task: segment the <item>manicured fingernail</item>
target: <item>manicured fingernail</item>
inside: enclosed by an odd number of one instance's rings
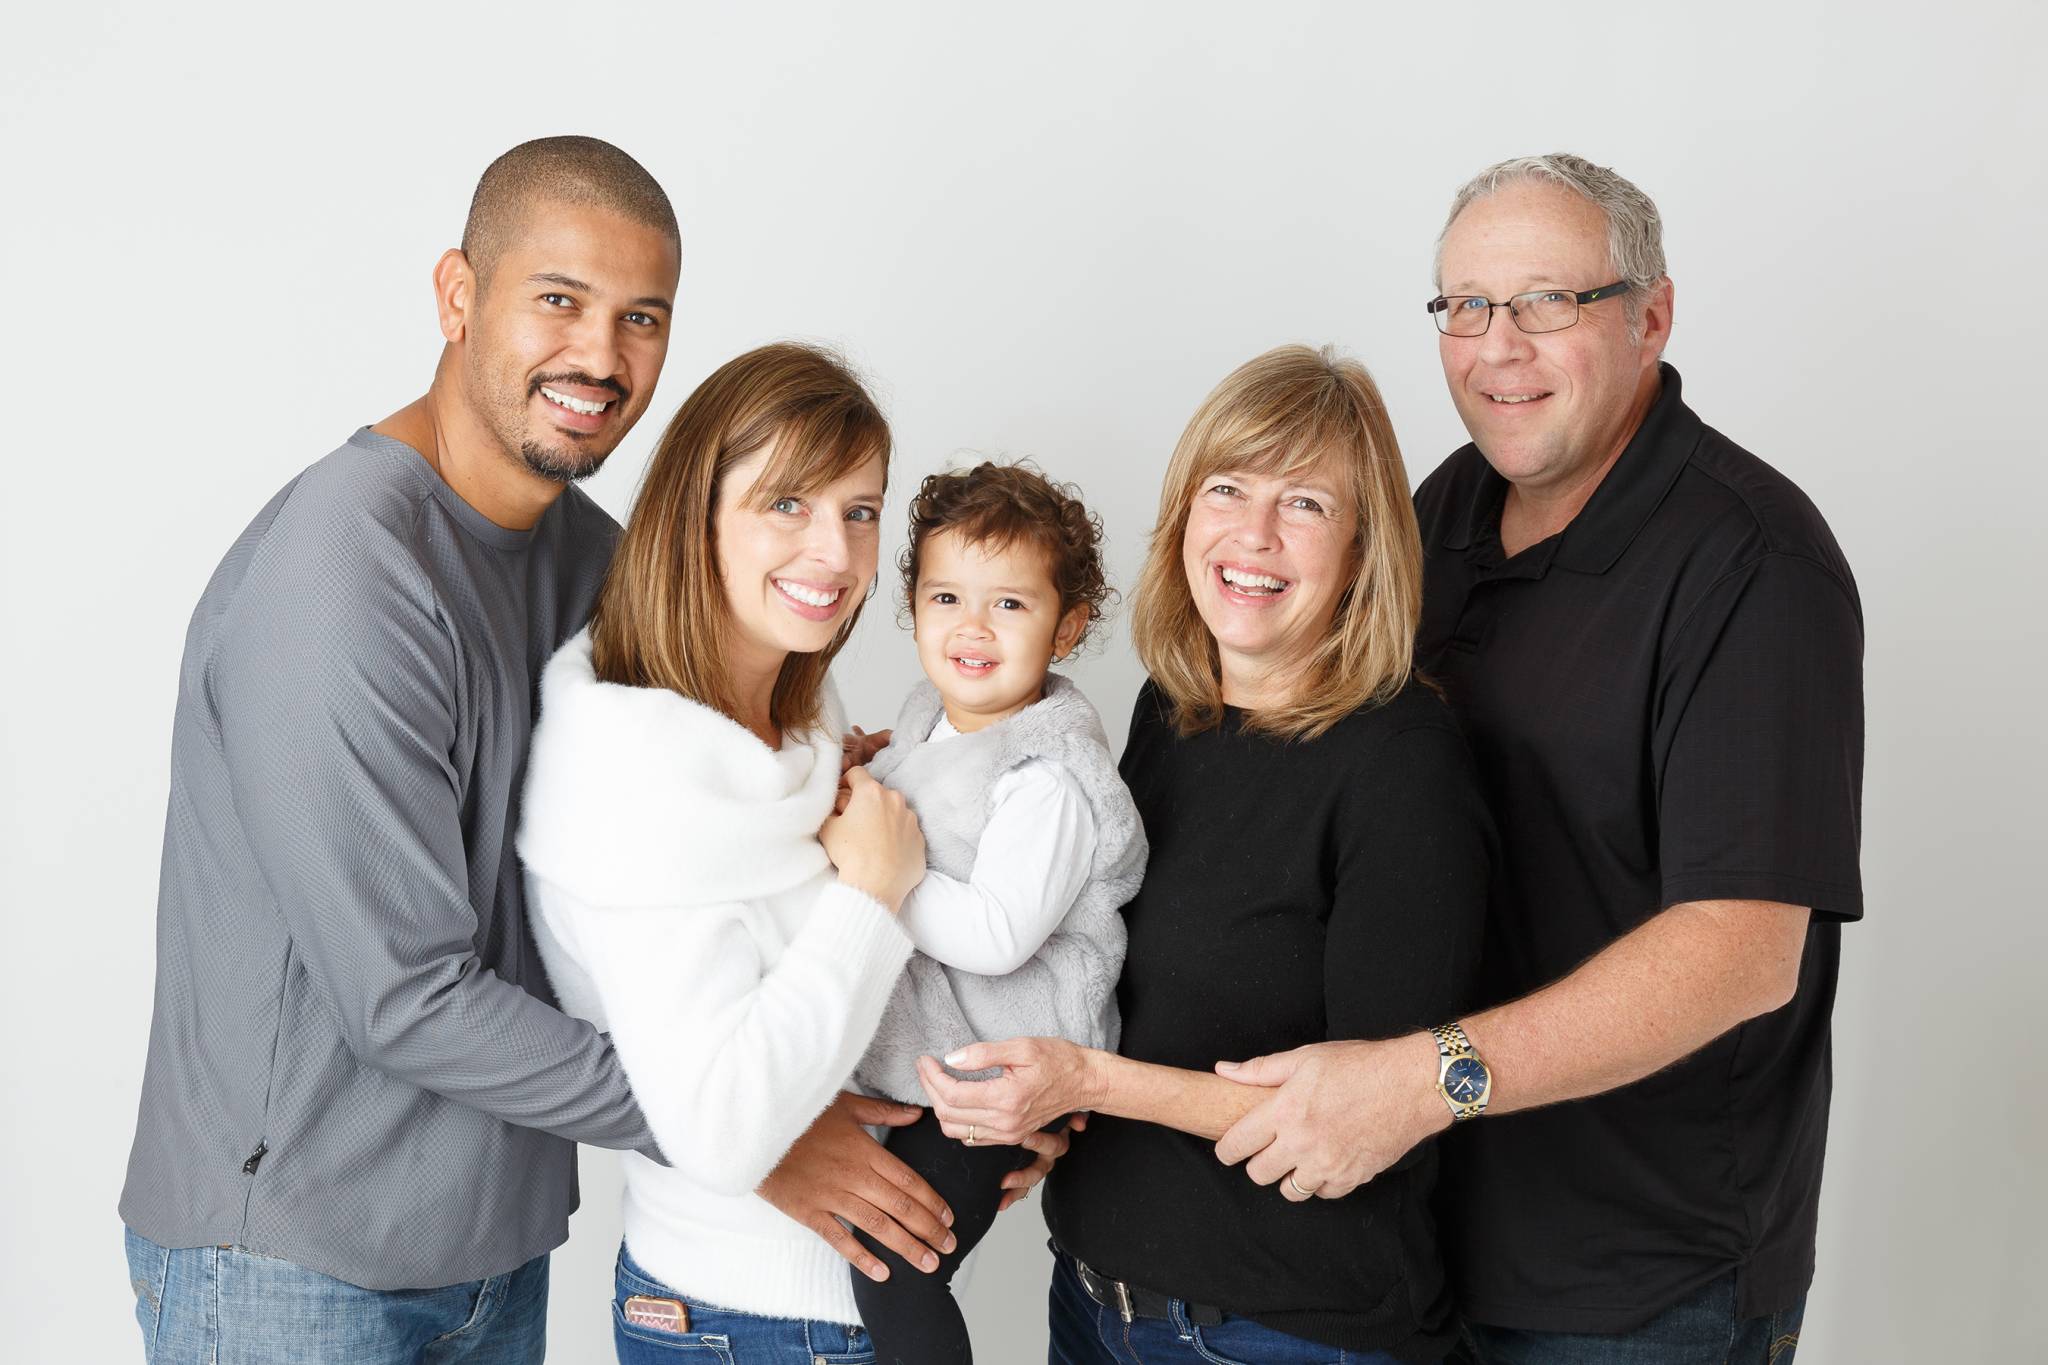
[[[867,1268],[866,1272],[873,1281],[880,1282],[886,1281],[888,1277],[888,1272],[886,1267],[879,1264],[875,1264]]]
[[[1217,1063],[1217,1069],[1220,1071],[1234,1071],[1239,1069],[1239,1063],[1232,1061],[1222,1061]]]
[[[921,1265],[924,1270],[928,1272],[936,1269],[938,1265],[938,1258],[934,1255],[928,1253],[921,1259]]]
[[[948,1055],[943,1059],[946,1065],[956,1067],[961,1065],[961,1059],[965,1053],[957,1051]]]
[[[940,1250],[945,1253],[949,1254],[955,1250],[958,1244],[955,1236],[949,1234],[946,1239]]]
[[[941,1215],[943,1223],[949,1227],[954,1223],[954,1214],[949,1208],[942,1211]]]

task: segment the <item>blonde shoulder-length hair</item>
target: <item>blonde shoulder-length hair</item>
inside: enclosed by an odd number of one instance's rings
[[[1200,405],[1175,448],[1162,488],[1159,510],[1135,596],[1131,626],[1136,649],[1183,735],[1217,727],[1224,711],[1217,643],[1199,614],[1183,564],[1183,543],[1191,507],[1202,481],[1222,471],[1278,477],[1334,468],[1356,511],[1352,579],[1336,603],[1331,629],[1300,670],[1301,683],[1290,702],[1249,712],[1245,728],[1285,739],[1312,739],[1358,708],[1392,699],[1414,675],[1413,648],[1421,604],[1422,553],[1406,472],[1383,400],[1366,367],[1333,351],[1291,344],[1262,354],[1231,373]]]
[[[661,435],[596,602],[591,624],[594,671],[602,682],[670,689],[737,719],[743,706],[729,669],[732,626],[717,552],[716,513],[725,477],[733,466],[774,443],[770,464],[752,484],[747,506],[764,509],[779,497],[815,492],[879,457],[886,472],[892,442],[887,422],[857,376],[841,359],[822,348],[787,342],[760,347],[722,365],[687,398]],[[861,608],[857,603],[824,650],[788,655],[772,691],[769,721],[783,730],[814,728],[822,721],[824,683],[831,663],[855,627]]]

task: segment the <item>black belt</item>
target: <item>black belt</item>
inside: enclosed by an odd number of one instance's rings
[[[1173,1296],[1145,1289],[1103,1276],[1075,1258],[1074,1262],[1081,1285],[1092,1300],[1103,1306],[1117,1311],[1127,1324],[1137,1317],[1170,1319]],[[1188,1321],[1197,1326],[1218,1326],[1225,1320],[1223,1311],[1214,1307],[1182,1301],[1183,1310]]]

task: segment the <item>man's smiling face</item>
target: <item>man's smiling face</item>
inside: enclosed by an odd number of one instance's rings
[[[1474,442],[1501,475],[1530,493],[1570,486],[1598,468],[1625,443],[1640,418],[1669,327],[1668,295],[1661,288],[1647,306],[1640,337],[1631,337],[1622,297],[1581,307],[1575,326],[1538,335],[1522,332],[1505,309],[1496,311],[1486,334],[1476,337],[1439,336],[1440,356],[1451,395]],[[1520,182],[1471,203],[1452,223],[1443,240],[1440,291],[1503,302],[1516,294],[1548,287],[1583,292],[1615,281],[1604,216],[1596,206],[1567,187]]]
[[[537,474],[564,484],[592,475],[645,411],[666,355],[679,265],[677,249],[664,232],[600,207],[544,200],[533,205],[520,229],[491,263],[488,280],[477,283],[463,344],[465,398],[502,448]]]

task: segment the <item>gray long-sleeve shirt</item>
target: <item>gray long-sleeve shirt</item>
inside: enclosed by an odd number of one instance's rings
[[[234,1244],[377,1289],[443,1286],[503,1272],[562,1242],[576,1199],[573,1140],[626,1149],[653,1146],[607,1038],[555,1009],[526,920],[513,838],[540,668],[585,623],[618,527],[580,491],[569,489],[529,533],[502,529],[463,502],[410,447],[365,429],[278,492],[234,544],[206,587],[189,628],[181,671],[159,900],[156,996],[139,1119],[119,1212],[133,1230],[165,1246]]]

